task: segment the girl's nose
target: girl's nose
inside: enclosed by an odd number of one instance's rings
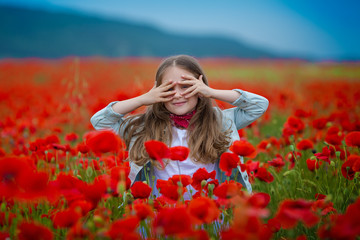
[[[181,91],[178,89],[177,88],[174,96],[176,98],[181,98],[182,96],[181,95]]]

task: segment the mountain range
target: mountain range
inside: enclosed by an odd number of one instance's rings
[[[21,58],[25,57],[58,58],[69,56],[76,56],[133,57],[141,56],[162,57],[177,54],[187,54],[198,57],[223,57],[246,58],[273,58],[278,57],[270,51],[258,47],[252,46],[238,40],[223,36],[211,35],[197,35],[174,33],[163,30],[154,26],[132,22],[127,20],[111,19],[88,15],[77,12],[60,12],[5,6],[0,6],[0,58]]]

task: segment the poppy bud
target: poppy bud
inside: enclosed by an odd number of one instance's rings
[[[93,171],[92,167],[88,166],[86,170],[86,174],[89,178],[90,177],[93,175]]]
[[[294,145],[290,145],[289,147],[290,151],[294,151],[295,150]]]
[[[95,224],[101,224],[105,221],[104,220],[101,216],[97,215],[94,215],[93,220]]]
[[[94,222],[90,221],[87,221],[86,226],[88,229],[93,229],[95,226]]]
[[[213,184],[209,184],[208,187],[209,192],[213,192],[213,191],[215,187],[215,185]]]
[[[204,188],[206,186],[207,182],[206,180],[202,180],[201,183],[201,187]]]
[[[1,204],[0,210],[1,212],[5,212],[6,210],[6,204],[7,203],[3,202]]]
[[[126,188],[124,183],[125,182],[121,181],[117,184],[117,190],[119,194],[123,194],[121,193],[125,192]]]

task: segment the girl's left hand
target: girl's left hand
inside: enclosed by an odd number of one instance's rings
[[[191,97],[197,94],[202,97],[211,97],[211,93],[212,89],[204,83],[202,79],[203,77],[204,76],[200,75],[199,79],[195,78],[194,76],[188,75],[183,75],[181,76],[184,80],[183,81],[179,81],[178,84],[183,85],[187,85],[189,86],[181,95],[187,98]]]

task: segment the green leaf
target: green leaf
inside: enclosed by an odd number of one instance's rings
[[[93,170],[91,166],[88,166],[86,170],[86,173],[87,177],[91,177],[93,174]]]

